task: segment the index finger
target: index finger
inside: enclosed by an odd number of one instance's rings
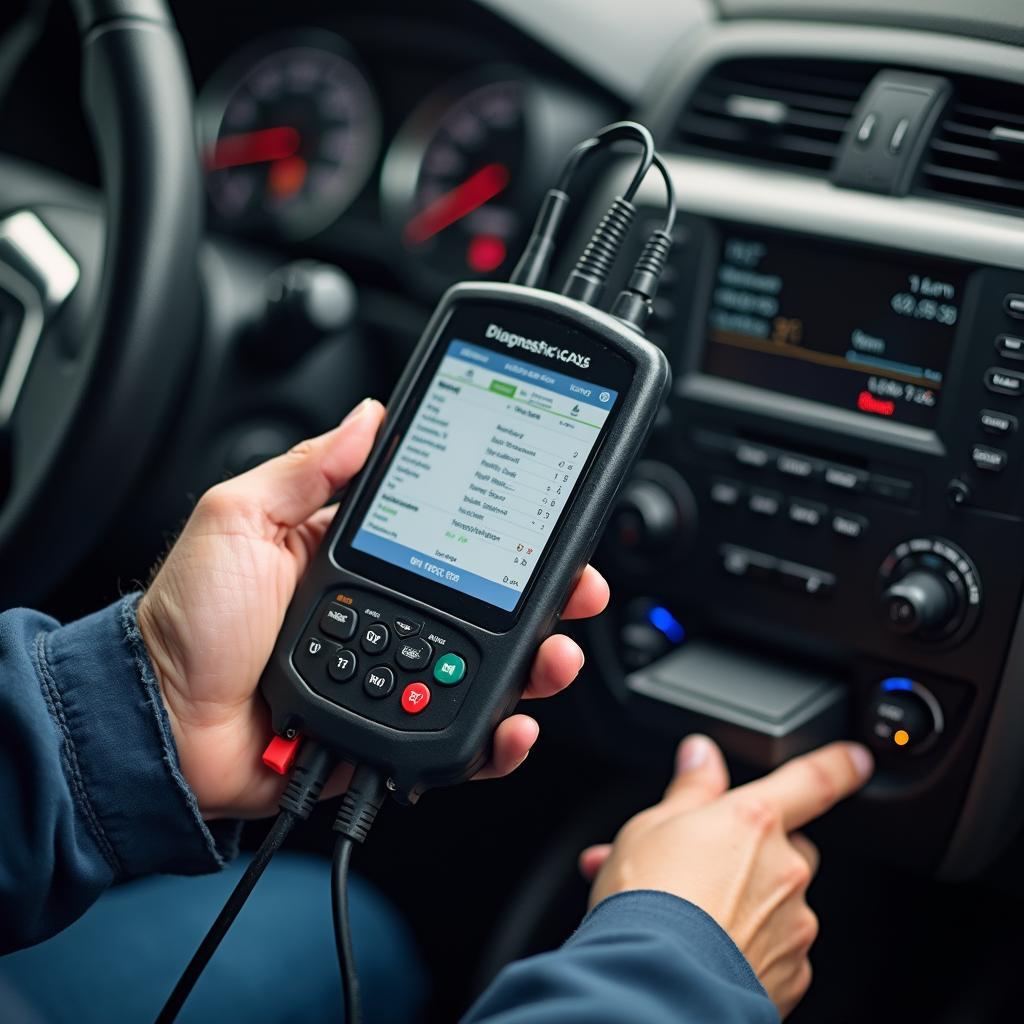
[[[857,743],[837,742],[793,759],[770,774],[733,792],[754,796],[780,813],[784,831],[790,832],[821,816],[835,805],[861,788],[873,772],[873,758],[868,749]]]

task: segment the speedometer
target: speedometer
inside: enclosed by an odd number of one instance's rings
[[[290,238],[307,237],[329,226],[360,192],[376,162],[380,139],[380,118],[374,93],[343,39],[326,32],[310,31],[270,37],[237,55],[211,82],[200,100],[201,135],[208,189],[215,215],[222,224],[269,230]]]
[[[401,244],[440,282],[468,276],[494,276],[508,271],[516,257],[523,227],[522,213],[526,192],[527,133],[526,110],[527,85],[521,80],[503,78],[482,83],[478,81],[428,99],[402,130],[387,157],[382,185],[387,208],[400,232]]]

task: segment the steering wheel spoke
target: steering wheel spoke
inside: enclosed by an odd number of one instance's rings
[[[202,225],[202,189],[194,136],[192,85],[182,46],[165,0],[71,0],[80,26],[84,104],[102,171],[104,204],[71,206],[24,200],[0,219],[0,292],[7,296],[0,311],[12,336],[4,346],[4,323],[0,321],[0,606],[40,600],[101,537],[164,441],[190,371],[203,324],[198,262]]]

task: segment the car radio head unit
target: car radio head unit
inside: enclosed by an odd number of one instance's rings
[[[702,366],[706,373],[896,422],[928,428],[934,425],[946,377],[969,267],[952,261],[897,255],[724,223],[706,319],[707,345]]]

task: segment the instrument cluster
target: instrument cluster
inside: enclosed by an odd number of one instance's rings
[[[206,177],[211,224],[219,230],[274,242],[302,245],[317,253],[339,248],[339,258],[363,242],[420,293],[436,294],[458,279],[506,276],[513,264],[548,180],[575,139],[602,124],[606,112],[591,98],[515,64],[487,60],[439,78],[433,87],[400,98],[392,77],[401,81],[405,72],[401,60],[372,66],[346,38],[323,27],[272,32],[254,40],[228,58],[207,79],[199,94],[197,130]]]

